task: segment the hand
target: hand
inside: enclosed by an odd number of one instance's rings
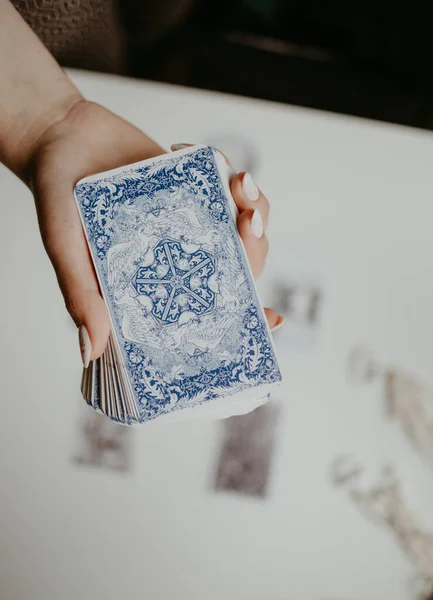
[[[64,118],[54,124],[41,136],[33,153],[28,172],[31,187],[35,197],[40,228],[45,247],[54,267],[67,309],[80,331],[80,343],[84,365],[100,356],[104,351],[110,331],[110,322],[107,308],[100,294],[97,281],[73,196],[73,189],[78,180],[88,175],[163,154],[164,150],[135,127],[98,105],[80,99],[71,109]],[[241,173],[234,177],[230,187],[240,212],[237,224],[256,278],[263,270],[269,243],[264,232],[268,221],[269,207],[267,200],[257,188],[249,175]],[[271,327],[278,326],[282,320],[276,312],[267,309],[267,316]]]
[[[82,177],[165,153],[163,149],[136,128],[98,105],[86,101],[8,0],[0,0],[0,21],[2,25],[0,39],[0,69],[2,89],[0,96],[0,161],[30,186],[34,194],[43,241],[52,262],[69,311],[80,331],[80,343],[84,365],[103,354],[109,335],[110,323],[107,309],[101,297],[73,195],[74,186]],[[257,193],[249,177],[239,173],[232,182],[233,195],[241,211],[238,226],[256,277],[262,270],[267,250],[267,240],[262,233],[267,223],[268,203],[260,193],[257,200],[251,200]],[[272,311],[267,312],[271,326],[278,325],[282,320]]]

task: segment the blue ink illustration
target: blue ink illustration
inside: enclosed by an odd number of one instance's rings
[[[143,422],[179,409],[195,406],[251,389],[278,383],[281,377],[263,313],[260,308],[251,275],[212,149],[201,146],[193,152],[172,156],[147,164],[131,166],[78,184],[75,191],[101,288],[112,318],[113,330],[137,407],[138,421]],[[95,391],[97,408],[99,390],[96,384]],[[251,394],[264,395],[263,388]]]

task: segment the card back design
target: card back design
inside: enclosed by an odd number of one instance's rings
[[[112,319],[113,336],[122,368],[126,370],[140,421],[146,421],[175,410],[242,393],[255,388],[277,384],[281,378],[266,320],[257,297],[253,280],[239,236],[227,187],[221,177],[214,151],[211,147],[197,147],[192,151],[168,155],[88,178],[80,182],[75,189],[76,198],[102,292]],[[260,389],[255,396],[263,396],[268,390]]]

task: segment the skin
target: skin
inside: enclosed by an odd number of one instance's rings
[[[0,0],[0,79],[2,92],[0,96],[0,161],[27,184],[34,196],[42,240],[53,266],[68,310],[77,327],[84,325],[88,331],[92,347],[90,360],[98,358],[104,352],[110,329],[108,312],[99,290],[73,196],[73,187],[82,177],[162,154],[164,150],[158,144],[132,125],[101,106],[85,100],[39,40],[7,0]],[[238,173],[231,182],[231,191],[239,209],[238,228],[247,252],[255,278],[259,276],[264,267],[268,248],[266,234],[259,239],[251,232],[251,219],[255,208],[259,209],[266,228],[269,214],[269,203],[261,192],[258,201],[249,202],[242,190],[243,173]],[[274,310],[265,309],[271,327],[276,326],[281,318]]]

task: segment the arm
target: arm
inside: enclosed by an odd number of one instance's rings
[[[48,51],[16,11],[9,0],[0,0],[0,65],[1,83],[0,106],[0,160],[23,180],[26,176],[25,171],[40,138],[51,125],[62,120],[72,107],[83,98]]]

